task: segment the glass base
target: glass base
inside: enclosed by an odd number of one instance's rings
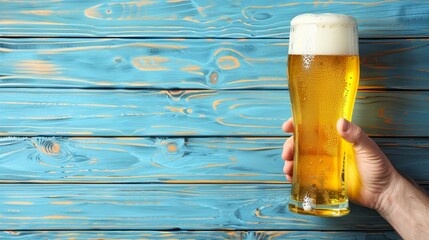
[[[343,203],[339,204],[324,205],[316,204],[313,206],[309,207],[304,204],[304,207],[302,203],[301,203],[291,200],[288,205],[288,207],[289,211],[300,214],[311,215],[315,216],[328,217],[338,217],[347,215],[350,211],[348,202]]]

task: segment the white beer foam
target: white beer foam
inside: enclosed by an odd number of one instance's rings
[[[291,26],[289,46],[289,54],[304,55],[358,55],[358,40],[357,23],[355,19],[349,16],[340,14],[325,13],[323,14],[304,14],[294,17],[291,22]]]

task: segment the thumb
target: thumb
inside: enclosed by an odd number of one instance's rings
[[[340,118],[337,123],[337,130],[340,136],[346,141],[350,143],[354,149],[354,155],[350,151],[347,161],[347,176],[346,174],[347,191],[348,197],[353,200],[361,199],[362,180],[360,176],[359,169],[355,160],[363,160],[363,163],[367,162],[368,156],[377,156],[377,154],[374,154],[374,149],[377,149],[374,142],[365,134],[359,126],[355,125],[343,118]]]
[[[343,139],[352,144],[355,151],[357,155],[362,154],[367,154],[373,151],[378,151],[378,147],[373,140],[370,139],[363,131],[360,127],[350,122],[343,118],[340,118],[337,123],[337,130],[339,134]]]
[[[395,171],[393,166],[375,142],[364,133],[360,127],[342,118],[337,121],[337,131],[341,137],[352,145],[354,151],[347,159],[346,172],[347,193],[352,202],[353,200],[362,205],[374,208],[373,198],[366,198],[361,194],[370,194],[368,195],[374,197],[374,193],[379,194],[391,183],[392,176]]]

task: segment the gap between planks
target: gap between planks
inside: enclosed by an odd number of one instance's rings
[[[183,185],[245,185],[283,185],[287,187],[291,187],[291,182],[283,181],[238,181],[231,180],[221,181],[216,180],[212,181],[207,180],[199,181],[189,181],[177,180],[153,182],[134,182],[130,181],[122,182],[96,181],[36,181],[32,180],[28,181],[16,181],[0,180],[0,185],[24,184],[33,185],[84,185]],[[415,181],[409,178],[405,178],[412,181],[423,187],[429,185],[429,181],[426,180],[422,181]]]
[[[29,38],[36,39],[62,39],[60,38],[67,39],[143,39],[141,40],[148,39],[171,40],[182,39],[187,40],[185,39],[208,40],[242,40],[289,40],[289,37],[276,37],[278,38],[270,37],[255,37],[251,38],[247,37],[190,37],[161,37],[163,36],[155,37],[151,37],[143,36],[139,37],[133,36],[107,36],[103,37],[99,36],[84,36],[86,35],[78,36],[60,36],[62,35],[54,36],[43,36],[21,35],[6,35],[0,37],[5,39],[9,38],[10,39],[25,39]],[[391,37],[382,38],[360,37],[359,40],[393,40],[404,39],[408,40],[419,39],[429,39],[429,37],[425,36],[411,36],[403,37],[399,36],[395,37],[391,36]]]

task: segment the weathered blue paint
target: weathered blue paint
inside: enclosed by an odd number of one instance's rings
[[[0,87],[55,87],[102,88],[142,88],[167,89],[171,88],[214,89],[287,89],[286,63],[288,50],[287,40],[274,39],[218,40],[196,39],[90,39],[33,39],[0,39],[0,45],[4,51],[0,53]],[[360,89],[429,89],[429,73],[426,59],[429,54],[429,39],[399,39],[397,40],[361,40],[360,45],[361,67]]]
[[[290,190],[289,185],[273,184],[100,184],[1,184],[0,189],[0,201],[3,205],[0,209],[0,225],[2,229],[13,229],[17,230],[34,229],[61,229],[65,227],[71,230],[124,229],[155,230],[271,230],[275,229],[300,230],[322,230],[326,231],[345,230],[392,230],[389,225],[376,211],[353,205],[351,209],[351,214],[340,218],[325,218],[297,215],[287,211],[287,204]]]
[[[0,139],[0,182],[77,183],[178,183],[285,183],[285,177],[282,171],[283,167],[283,161],[280,156],[285,138],[134,138],[80,138],[48,137],[20,138],[8,137]],[[400,172],[421,183],[429,183],[429,173],[426,168],[421,168],[426,164],[429,153],[429,139],[416,139],[376,138],[375,140]]]
[[[289,193],[289,184],[285,182],[282,172],[281,148],[286,135],[280,131],[280,123],[291,115],[287,90],[286,63],[289,23],[292,17],[304,12],[337,12],[355,16],[359,23],[361,66],[361,79],[354,120],[372,135],[400,171],[416,180],[428,190],[429,120],[429,66],[426,58],[429,54],[429,4],[425,1],[382,1],[368,0],[356,2],[264,1],[159,0],[153,1],[100,0],[90,1],[20,1],[4,0],[0,7],[0,91],[0,135],[7,137],[0,140],[0,229],[1,239],[69,239],[101,238],[124,239],[158,238],[231,239],[314,239],[325,238],[348,239],[400,239],[375,211],[353,206],[350,215],[339,219],[324,219],[290,214],[285,208]],[[46,137],[14,138],[18,136],[44,136]],[[266,136],[257,138],[240,138],[240,136]],[[133,39],[119,39],[115,37],[137,37]],[[40,36],[52,36],[56,38],[36,38]]]
[[[210,239],[252,240],[271,239],[304,239],[308,240],[331,239],[355,239],[378,240],[388,239],[389,240],[398,240],[402,239],[393,231],[373,232],[339,232],[283,231],[79,231],[69,232],[41,231],[37,232],[33,231],[8,231],[4,232],[0,232],[1,239],[7,238],[21,240],[44,239],[62,239],[66,240],[75,239],[118,239],[122,240],[127,239],[199,239],[203,240]]]
[[[30,5],[23,1],[17,1],[10,0],[3,1],[0,16],[0,33],[4,36],[119,36],[146,37],[221,37],[244,38],[284,38],[288,36],[290,19],[299,14],[309,12],[329,12],[349,14],[357,18],[359,23],[361,36],[367,38],[385,38],[400,37],[429,36],[429,6],[426,0],[408,1],[382,1],[374,0],[352,1],[316,1],[311,0],[299,1],[283,1],[269,0],[261,2],[257,0],[235,1],[231,0],[227,1],[194,0],[172,1],[167,0],[149,1],[100,0],[88,1],[31,1]]]
[[[122,90],[10,89],[0,89],[0,108],[3,112],[0,116],[0,136],[26,136],[45,135],[68,136],[285,136],[280,127],[291,115],[290,101],[287,91],[225,91],[191,90],[134,91]],[[429,136],[429,91],[360,91],[358,95],[355,109],[354,120],[365,129],[368,134],[379,136]]]

